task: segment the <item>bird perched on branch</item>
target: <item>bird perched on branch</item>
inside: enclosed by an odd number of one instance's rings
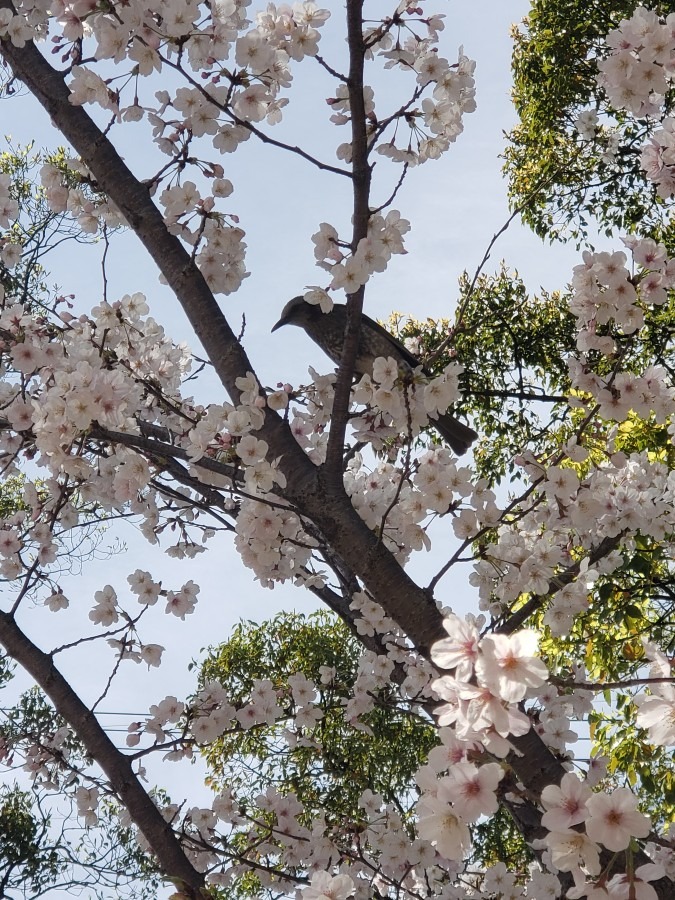
[[[347,318],[347,305],[336,303],[330,313],[323,313],[318,306],[307,303],[301,295],[289,301],[285,306],[279,320],[273,327],[272,332],[285,324],[292,324],[303,328],[312,340],[338,365],[341,359]],[[402,371],[409,373],[421,366],[420,361],[399,341],[375,321],[362,313],[358,348],[355,365],[355,373],[372,376],[374,360],[379,357],[393,357]],[[476,432],[449,414],[445,413],[432,420],[432,424],[441,436],[458,455],[465,454],[477,436]],[[422,368],[425,375],[430,376],[429,372]]]

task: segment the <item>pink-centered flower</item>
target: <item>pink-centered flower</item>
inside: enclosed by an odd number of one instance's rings
[[[656,891],[648,882],[663,878],[666,873],[664,867],[659,864],[649,863],[639,867],[632,873],[628,872],[615,875],[610,881],[608,886],[611,891],[611,898],[618,900],[659,900]]]
[[[550,850],[552,863],[558,870],[574,872],[582,866],[591,875],[598,875],[601,870],[599,858],[599,848],[587,835],[573,830],[550,831],[546,838],[546,843]]]
[[[668,684],[653,686],[654,695],[636,698],[636,704],[640,707],[637,716],[637,723],[640,727],[648,729],[649,739],[652,743],[662,746],[675,745],[675,688]]]
[[[417,803],[418,823],[418,833],[420,837],[430,842],[444,858],[451,860],[461,860],[470,847],[470,833],[467,826],[452,808],[449,803],[437,797],[426,795]]]
[[[480,767],[468,762],[460,762],[451,767],[448,777],[441,779],[438,794],[439,798],[449,800],[460,816],[467,822],[475,822],[482,816],[492,815],[497,811],[498,803],[496,792],[504,773],[500,765],[496,763],[488,763]]]
[[[455,670],[455,677],[462,681],[468,681],[473,672],[473,667],[478,655],[479,634],[475,626],[455,615],[451,615],[444,618],[443,625],[449,636],[436,642],[431,649],[431,656],[434,663],[442,669]]]
[[[594,794],[585,802],[590,816],[586,822],[586,832],[592,840],[602,844],[608,849],[615,852],[626,849],[632,837],[639,838],[647,838],[651,825],[649,818],[637,809],[638,800],[628,788],[617,788],[612,794],[598,793]]]
[[[542,818],[542,825],[550,831],[562,831],[582,822],[588,817],[586,802],[592,795],[591,789],[572,773],[568,773],[563,776],[560,786],[550,785],[542,790],[541,801],[547,811]]]
[[[304,900],[346,900],[350,895],[354,893],[354,884],[351,878],[346,875],[331,876],[329,873],[321,871],[313,874],[309,886],[304,888],[302,894]]]
[[[476,662],[476,673],[480,684],[488,687],[491,692],[510,703],[517,703],[525,697],[528,688],[539,688],[548,679],[548,670],[542,661],[534,655],[538,646],[538,634],[532,630],[526,629],[511,635],[495,634],[486,636],[481,642],[480,647],[481,653]]]

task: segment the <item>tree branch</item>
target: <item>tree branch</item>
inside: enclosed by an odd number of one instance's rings
[[[185,855],[170,825],[165,822],[160,812],[139,782],[127,757],[116,749],[92,713],[73,690],[53,662],[52,658],[29,640],[9,614],[0,611],[0,641],[8,654],[27,671],[50,699],[56,709],[82,741],[88,753],[98,764],[107,776],[113,789],[150,845],[166,875],[184,884],[190,898],[199,899],[204,882],[203,876],[194,868]]]
[[[368,160],[367,123],[363,90],[363,77],[365,53],[363,38],[362,0],[347,0],[347,22],[350,65],[347,79],[350,109],[352,141],[353,225],[351,248],[354,254],[361,240],[367,236],[370,213],[369,204],[371,171]],[[360,334],[361,315],[363,307],[364,287],[362,286],[347,298],[347,321],[341,358],[336,381],[332,417],[326,456],[324,479],[333,494],[344,492],[343,483],[343,456],[352,378],[356,361]]]
[[[577,563],[552,578],[545,593],[533,595],[524,605],[511,614],[505,622],[496,629],[496,633],[511,634],[521,628],[529,617],[540,608],[548,597],[572,582],[580,572],[580,563]],[[623,532],[613,537],[607,537],[594,549],[589,553],[588,560],[589,564],[593,565],[617,548],[624,535]]]

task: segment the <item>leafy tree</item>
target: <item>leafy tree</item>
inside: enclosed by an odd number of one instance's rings
[[[284,613],[262,624],[241,623],[227,642],[212,650],[200,669],[200,680],[218,680],[237,706],[245,703],[255,679],[272,676],[276,689],[284,691],[287,717],[262,728],[222,737],[208,746],[206,754],[216,786],[236,785],[244,797],[253,798],[270,783],[284,783],[295,791],[304,808],[308,824],[322,809],[331,823],[335,825],[358,810],[358,799],[366,789],[382,795],[386,802],[401,802],[401,798],[410,788],[413,777],[437,739],[434,727],[405,708],[397,709],[398,695],[388,684],[379,692],[376,706],[361,719],[363,728],[353,729],[347,705],[355,687],[362,647],[342,622],[322,612],[306,616]],[[302,729],[297,744],[287,746],[281,735],[301,707],[288,692],[288,678],[299,673],[319,686],[318,704],[324,714],[320,721]]]
[[[71,167],[63,147],[53,152],[35,151],[33,145],[15,146],[8,142],[7,149],[0,153],[0,173],[11,179],[11,194],[20,214],[12,221],[12,227],[3,234],[2,252],[0,256],[0,284],[4,292],[18,298],[22,303],[37,310],[53,302],[61,306],[67,306],[70,299],[49,288],[44,260],[50,252],[70,242],[85,244],[99,241],[99,236],[82,230],[65,211],[55,211],[48,204],[45,191],[40,182],[39,173],[42,166],[50,166],[60,173],[71,189],[80,193],[87,202],[93,203],[99,198],[85,178]],[[105,235],[111,231],[105,226]]]
[[[354,712],[349,700],[357,695],[362,647],[342,621],[324,611],[305,616],[284,612],[259,625],[251,622],[240,623],[226,642],[211,650],[199,671],[200,684],[217,681],[238,708],[249,702],[255,680],[271,677],[284,713],[272,723],[225,734],[204,747],[213,790],[235,792],[244,829],[252,826],[245,815],[255,809],[255,800],[272,785],[281,795],[296,797],[302,808],[299,820],[306,828],[320,815],[330,830],[346,827],[357,832],[367,827],[368,815],[358,804],[365,791],[379,796],[385,804],[394,804],[408,822],[417,793],[413,777],[438,739],[430,718],[401,701],[399,690],[388,682],[378,691],[375,706],[359,718],[359,727],[354,729]],[[312,704],[323,714],[317,722],[311,716],[305,724],[300,711],[308,699],[297,692],[305,686],[304,679],[318,688]],[[254,896],[262,888],[258,878],[242,882],[240,893]],[[286,740],[290,729],[296,735],[292,741]]]
[[[584,241],[596,227],[607,234],[626,233],[654,234],[672,250],[671,201],[660,197],[640,166],[640,149],[659,124],[652,116],[638,119],[612,107],[604,91],[596,84],[596,60],[608,54],[603,38],[640,5],[665,16],[675,11],[673,3],[648,1],[642,4],[629,0],[595,0],[591,4],[573,0],[533,0],[528,16],[514,32],[513,72],[514,76],[514,103],[520,122],[510,133],[504,159],[513,205],[521,208],[525,221],[543,238]],[[598,111],[599,126],[591,137],[580,134],[576,124],[578,115],[587,109]],[[671,110],[672,98],[669,94],[663,109]]]
[[[2,849],[0,853],[0,896],[12,896],[12,892],[20,888],[27,895],[39,896],[47,884],[55,882],[62,864],[57,853],[49,844],[48,832],[49,820],[45,820],[41,823],[35,818],[30,795],[16,788],[3,787],[0,794],[0,832]]]

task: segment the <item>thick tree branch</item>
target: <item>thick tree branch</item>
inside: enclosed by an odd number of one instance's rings
[[[43,652],[24,634],[10,615],[0,611],[0,640],[8,655],[25,669],[51,700],[55,708],[82,741],[88,752],[105,773],[113,789],[150,845],[166,875],[183,883],[190,898],[199,898],[204,884],[203,876],[194,868],[185,855],[173,831],[134,774],[129,760],[117,749],[101,727],[93,714],[81,700],[54,664],[51,656]]]

